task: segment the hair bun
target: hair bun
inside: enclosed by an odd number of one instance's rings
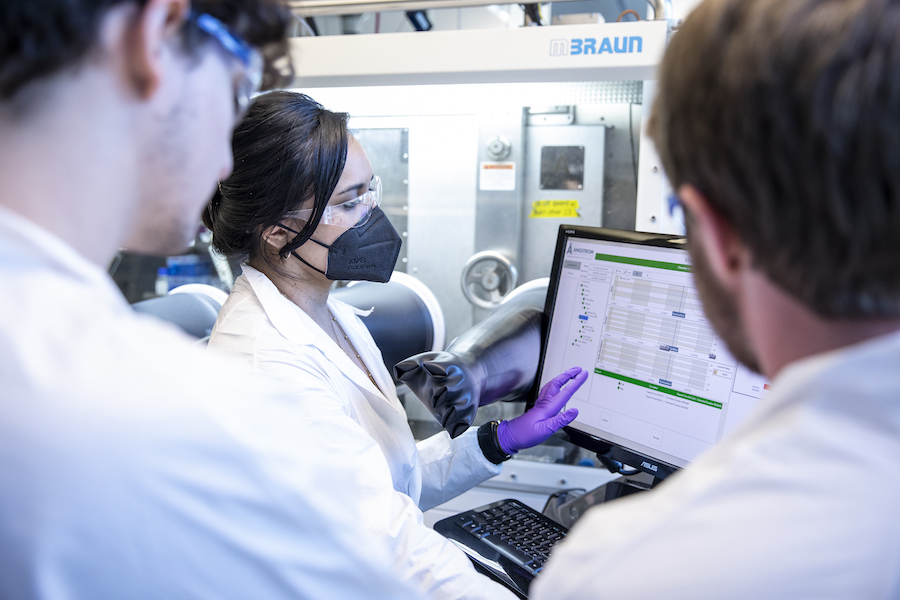
[[[216,190],[205,208],[201,217],[204,226],[211,231],[214,231],[214,226],[218,218],[222,200],[222,184],[219,182]]]

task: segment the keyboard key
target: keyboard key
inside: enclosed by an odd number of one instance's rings
[[[454,524],[468,532],[477,540],[505,556],[529,572],[536,573],[541,570],[549,555],[551,548],[566,535],[567,530],[530,508],[514,501],[505,501],[500,504],[480,511],[471,511],[461,514],[454,518]]]

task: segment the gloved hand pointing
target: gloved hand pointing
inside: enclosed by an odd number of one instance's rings
[[[553,379],[542,388],[533,407],[522,415],[509,421],[500,421],[497,431],[497,437],[502,450],[508,454],[512,454],[522,449],[531,447],[541,443],[562,427],[569,424],[577,417],[578,411],[573,408],[561,413],[559,411],[570,399],[575,392],[587,379],[589,373],[575,366]]]

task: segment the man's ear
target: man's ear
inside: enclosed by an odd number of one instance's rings
[[[720,282],[729,287],[743,268],[749,267],[749,254],[733,227],[711,205],[706,197],[694,186],[686,184],[679,187],[678,195],[686,213],[686,218],[691,219],[690,233],[691,241],[705,256],[713,273]]]
[[[162,81],[165,67],[164,52],[165,48],[181,35],[182,26],[186,19],[190,6],[189,0],[147,0],[144,6],[139,10],[130,26],[125,43],[127,57],[126,68],[138,97],[145,100],[153,96]]]

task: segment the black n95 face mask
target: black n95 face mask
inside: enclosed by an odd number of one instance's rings
[[[362,226],[348,229],[329,246],[310,238],[311,241],[329,250],[326,272],[311,265],[293,251],[292,255],[311,268],[323,274],[330,280],[370,281],[384,283],[389,281],[399,255],[402,240],[382,210],[376,207],[367,222]]]

